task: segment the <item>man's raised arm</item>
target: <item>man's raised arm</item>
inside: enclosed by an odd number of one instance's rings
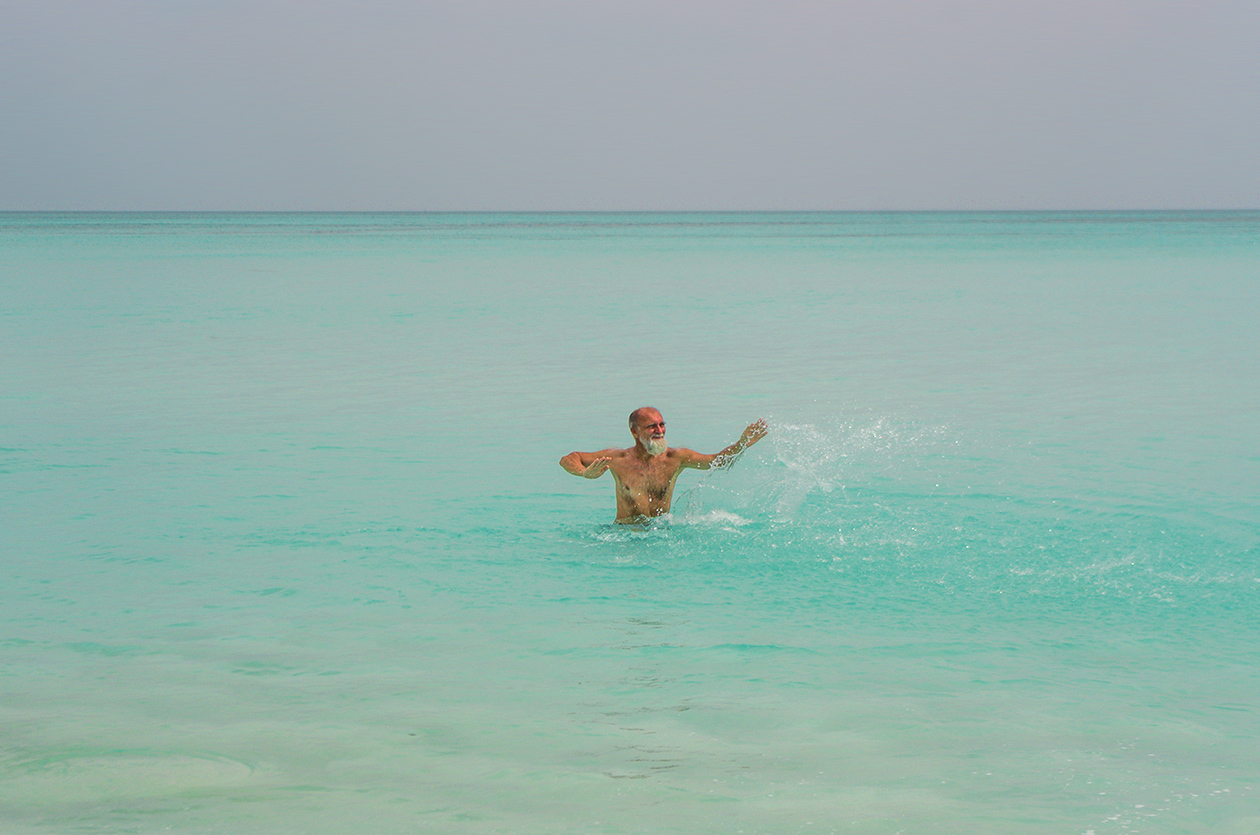
[[[697,469],[727,468],[749,447],[761,440],[768,433],[768,427],[764,419],[758,419],[745,429],[738,440],[714,455],[708,455],[692,452],[690,456],[684,461],[683,466]]]
[[[559,463],[562,468],[573,475],[592,479],[600,477],[608,468],[611,461],[610,454],[613,450],[604,450],[597,453],[572,452],[560,459]]]

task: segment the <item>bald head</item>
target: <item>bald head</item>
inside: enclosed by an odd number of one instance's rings
[[[665,423],[662,415],[657,409],[650,407],[642,407],[632,412],[629,418],[629,427],[637,446],[641,447],[647,454],[653,456],[662,454],[668,449],[665,438]]]
[[[661,419],[661,413],[656,409],[652,407],[640,407],[632,412],[629,416],[629,427],[632,432],[636,430],[645,417],[650,416],[654,419],[650,422]]]

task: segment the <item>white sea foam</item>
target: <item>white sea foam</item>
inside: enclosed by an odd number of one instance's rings
[[[752,520],[744,518],[737,514],[726,510],[714,509],[698,514],[688,514],[681,517],[676,517],[675,521],[685,524],[700,526],[720,526],[726,528],[738,528],[751,524]]]

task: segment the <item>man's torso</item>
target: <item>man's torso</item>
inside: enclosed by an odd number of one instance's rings
[[[658,516],[668,512],[671,505],[673,488],[683,465],[683,457],[677,449],[668,449],[663,453],[646,459],[637,454],[636,448],[613,452],[609,467],[616,483],[617,521],[622,522]]]

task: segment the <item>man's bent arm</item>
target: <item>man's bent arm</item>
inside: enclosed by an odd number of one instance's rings
[[[572,452],[561,458],[559,462],[560,466],[568,472],[576,476],[590,478],[599,478],[608,468],[610,450],[605,450],[597,453]]]
[[[740,439],[714,455],[706,455],[688,450],[689,455],[684,459],[683,466],[697,469],[724,468],[728,467],[749,447],[761,440],[768,432],[767,424],[763,419],[759,419],[747,427],[741,435]]]

